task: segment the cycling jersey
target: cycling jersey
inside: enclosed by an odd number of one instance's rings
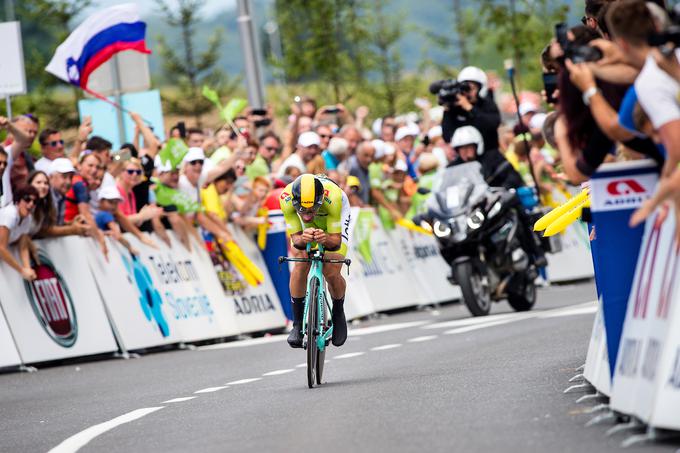
[[[323,203],[310,223],[305,223],[298,214],[292,202],[292,183],[287,186],[280,195],[279,203],[287,225],[287,230],[290,235],[302,232],[306,228],[315,228],[323,230],[328,234],[342,234],[342,242],[340,250],[332,252],[345,256],[349,237],[350,212],[349,199],[343,190],[337,184],[323,176],[314,176],[321,181],[324,189],[324,196]]]

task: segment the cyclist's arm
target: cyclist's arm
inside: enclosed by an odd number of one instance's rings
[[[313,241],[313,228],[304,229],[302,223],[293,206],[290,200],[289,188],[286,188],[280,199],[280,206],[283,213],[287,228],[287,231],[291,238],[292,245],[299,250],[305,250],[307,244]]]

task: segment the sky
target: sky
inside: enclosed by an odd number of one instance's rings
[[[224,10],[236,8],[236,0],[205,0],[205,5],[201,10],[202,15],[207,16],[213,15]],[[143,17],[158,10],[158,8],[155,0],[137,0],[133,2],[136,3],[140,6],[140,12]],[[92,6],[83,12],[87,12],[116,4],[127,3],[132,2],[129,0],[94,0]],[[170,2],[171,5],[177,3],[173,0],[165,0]]]

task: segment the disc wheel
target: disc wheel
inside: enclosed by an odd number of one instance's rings
[[[319,352],[316,339],[317,323],[317,303],[319,288],[319,283],[317,279],[313,279],[311,283],[308,302],[307,337],[307,373],[308,387],[313,388],[316,378],[316,374]]]
[[[318,350],[316,361],[316,381],[317,385],[322,385],[322,380],[324,368],[326,347],[322,350]],[[329,327],[328,313],[325,294],[323,300],[322,308],[324,328],[325,333]]]

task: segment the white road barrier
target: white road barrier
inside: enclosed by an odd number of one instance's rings
[[[1,309],[0,312],[0,368],[19,366],[22,362],[13,339],[7,322]]]

